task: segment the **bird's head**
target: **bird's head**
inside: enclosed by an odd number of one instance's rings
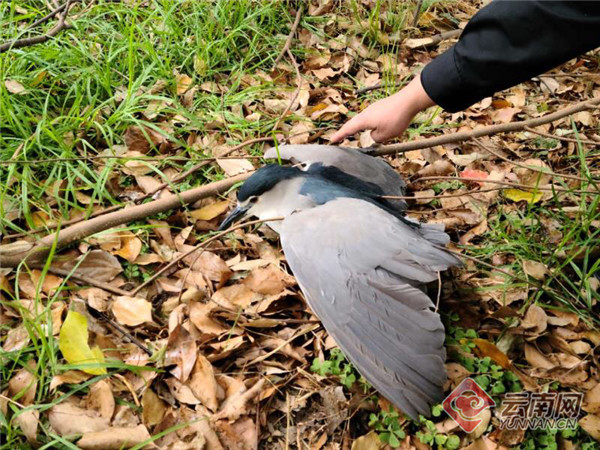
[[[261,219],[266,219],[288,215],[296,209],[303,200],[298,196],[302,180],[303,172],[296,167],[280,166],[276,164],[271,164],[263,167],[258,170],[243,184],[238,193],[237,205],[220,225],[219,230],[224,230],[230,227],[233,223],[246,217],[255,216]]]

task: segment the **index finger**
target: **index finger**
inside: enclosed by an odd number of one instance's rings
[[[330,143],[336,143],[342,140],[347,137],[352,135],[367,128],[367,127],[361,113],[357,115],[344,124],[336,133],[334,133],[330,139]]]

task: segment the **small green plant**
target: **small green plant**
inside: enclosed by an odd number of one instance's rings
[[[432,186],[432,188],[436,194],[438,194],[446,190],[456,190],[461,188],[465,186],[463,182],[456,180],[452,180],[454,181],[444,181],[436,184]]]
[[[369,426],[378,433],[380,441],[395,448],[400,446],[401,442],[406,436],[406,434],[400,423],[399,417],[399,413],[390,406],[389,411],[381,410],[376,414],[372,412],[369,417]]]
[[[330,351],[329,359],[322,361],[317,358],[314,359],[311,366],[311,371],[315,372],[322,376],[335,376],[339,377],[340,381],[346,388],[350,389],[357,380],[359,376],[356,370],[346,358],[340,349],[334,349]]]
[[[450,434],[440,433],[436,427],[434,422],[420,415],[420,423],[423,430],[416,433],[416,437],[423,443],[439,449],[455,450],[459,448],[460,444],[460,437],[454,434]],[[441,416],[443,410],[441,405],[437,405],[432,408],[432,414],[435,418]]]
[[[594,440],[578,426],[574,429],[560,430],[548,428],[535,430],[528,430],[524,440],[520,445],[514,448],[522,450],[556,450],[558,447],[559,436],[570,441],[578,443],[581,450],[596,450],[600,449],[600,444]]]

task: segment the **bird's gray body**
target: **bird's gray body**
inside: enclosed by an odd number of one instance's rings
[[[327,145],[282,145],[277,148],[273,147],[267,150],[263,156],[267,159],[275,159],[279,157],[283,160],[305,165],[306,170],[315,170],[314,164],[319,163],[326,167],[333,167],[362,181],[379,187],[382,195],[395,196],[406,196],[406,183],[402,178],[385,160],[367,155],[356,149]],[[398,211],[404,211],[407,207],[405,200],[388,200]]]
[[[438,272],[458,264],[459,260],[441,247],[450,240],[440,226],[408,224],[402,217],[360,192],[356,192],[320,176],[289,167],[268,166],[259,170],[243,185],[238,194],[239,206],[232,215],[248,214],[264,219],[283,216],[283,220],[275,228],[279,233],[286,258],[311,308],[322,321],[326,329],[362,375],[377,389],[404,412],[415,419],[420,414],[429,415],[431,405],[441,401],[446,378],[445,367],[444,328],[431,300],[422,289],[424,284],[438,279]],[[275,185],[271,182],[274,177],[280,179]]]

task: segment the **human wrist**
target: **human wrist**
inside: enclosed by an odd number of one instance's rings
[[[403,109],[413,116],[422,111],[436,104],[429,96],[426,92],[421,83],[420,77],[418,74],[406,87],[394,95],[395,102],[399,108]]]

